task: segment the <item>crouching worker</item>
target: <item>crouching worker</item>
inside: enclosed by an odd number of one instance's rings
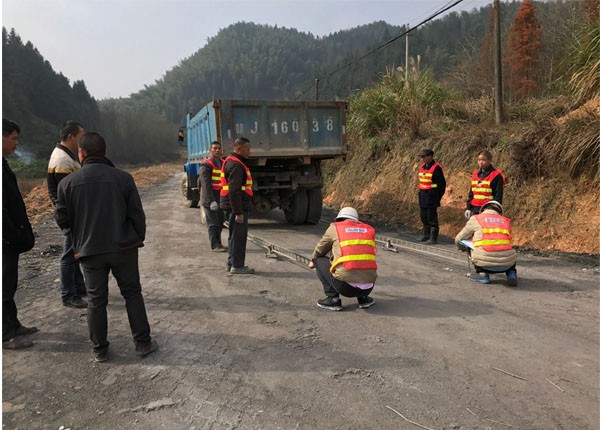
[[[474,281],[486,284],[490,282],[489,273],[506,273],[508,285],[517,287],[516,258],[516,253],[511,244],[511,220],[503,215],[503,206],[498,202],[493,200],[485,203],[481,208],[481,213],[470,218],[464,228],[455,238],[455,243],[460,250],[470,252],[470,258],[474,265],[476,271],[484,274],[481,279],[471,279]]]
[[[340,295],[347,297],[357,297],[359,308],[367,308],[373,305],[374,301],[369,295],[373,289],[377,275],[375,231],[370,225],[360,222],[357,211],[349,206],[340,210],[334,222],[328,228],[313,251],[309,265],[309,269],[316,269],[318,277],[322,283],[326,298],[317,301],[318,307],[336,311],[343,310]],[[331,260],[326,256],[331,251]]]

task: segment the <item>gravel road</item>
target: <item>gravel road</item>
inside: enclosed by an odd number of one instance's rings
[[[50,217],[33,227],[38,235],[36,248],[22,256],[17,302],[22,323],[40,327],[40,332],[31,336],[35,347],[20,351],[2,351],[3,428],[13,429],[225,429],[422,429],[408,420],[431,429],[599,429],[600,332],[599,328],[600,276],[596,267],[562,259],[523,255],[519,261],[520,288],[508,289],[499,276],[488,287],[469,282],[465,276],[466,266],[409,252],[379,252],[379,278],[373,295],[377,305],[362,311],[352,299],[343,299],[344,312],[332,312],[316,308],[315,301],[323,296],[315,273],[286,261],[266,258],[263,250],[250,243],[246,262],[257,270],[257,275],[230,275],[225,272],[226,255],[208,251],[206,227],[199,224],[199,210],[183,208],[179,201],[179,175],[141,194],[149,223],[146,245],[140,252],[142,283],[153,336],[161,344],[158,352],[140,360],[135,355],[122,299],[112,279],[109,306],[110,361],[99,364],[92,361],[84,311],[62,307],[58,291],[58,262],[61,246],[60,232]],[[250,232],[307,255],[325,229],[323,225],[288,228],[275,217],[251,220]]]

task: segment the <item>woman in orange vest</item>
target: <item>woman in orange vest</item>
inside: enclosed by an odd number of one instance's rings
[[[316,269],[317,275],[322,283],[326,298],[317,301],[317,306],[324,309],[338,311],[343,310],[340,295],[357,298],[359,308],[367,308],[373,305],[375,301],[368,295],[372,292],[377,275],[375,231],[370,225],[360,222],[357,211],[349,206],[341,209],[333,223],[329,227],[313,251],[309,265],[309,269]],[[331,260],[326,256],[331,252]]]
[[[421,150],[419,154],[422,160],[418,176],[419,199],[420,215],[423,226],[423,234],[419,240],[423,242],[428,241],[432,244],[437,244],[438,240],[439,228],[437,209],[445,192],[446,184],[442,166],[433,159],[434,150],[427,148]]]
[[[501,204],[503,199],[503,189],[506,182],[506,178],[503,172],[494,168],[491,163],[492,159],[492,154],[486,150],[481,150],[478,155],[477,161],[479,168],[473,172],[471,180],[470,189],[467,202],[467,208],[465,212],[465,216],[468,220],[472,214],[479,214],[483,205],[487,202],[493,200]]]
[[[204,208],[208,229],[208,233],[210,245],[213,252],[226,252],[227,248],[222,245],[221,237],[224,221],[224,212],[219,207],[221,184],[221,170],[223,162],[221,157],[222,153],[222,148],[221,143],[217,141],[212,141],[209,151],[210,156],[201,161],[200,165],[201,203]]]
[[[485,203],[481,208],[481,213],[471,217],[464,228],[455,238],[455,243],[460,250],[471,252],[470,257],[478,273],[484,273],[483,277],[474,281],[486,284],[490,282],[489,273],[506,273],[509,286],[517,286],[516,259],[516,253],[511,245],[511,220],[503,215],[503,207],[499,202],[491,200]]]

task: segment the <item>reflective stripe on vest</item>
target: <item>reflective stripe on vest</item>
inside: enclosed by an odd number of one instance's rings
[[[203,159],[203,162],[205,162],[211,166],[212,170],[211,177],[211,181],[212,189],[215,190],[220,190],[221,188],[221,182],[220,180],[222,171],[220,167],[217,167],[210,157]]]
[[[481,179],[478,176],[479,169],[473,172],[471,183],[471,190],[473,194],[473,197],[470,203],[473,206],[481,207],[482,206],[489,201],[493,199],[493,191],[491,187],[491,183],[498,175],[502,175],[503,183],[505,183],[504,173],[502,171],[495,169],[485,178]]]
[[[225,166],[228,161],[232,161],[240,163],[244,167],[247,176],[246,181],[244,185],[240,189],[250,196],[253,196],[253,192],[252,188],[253,182],[250,170],[243,162],[236,157],[231,155],[226,158],[223,162],[222,169],[220,176],[220,181],[221,187],[220,196],[227,196],[229,192],[229,186],[225,177]]]
[[[438,165],[441,168],[440,164],[436,162],[428,169],[424,169],[425,163],[421,164],[418,176],[419,178],[419,182],[418,186],[420,190],[426,190],[434,188],[437,188],[438,184],[432,182],[432,177],[435,169]]]
[[[478,241],[474,241],[473,245],[476,247],[482,247],[485,252],[493,252],[511,250],[511,234],[510,219],[498,214],[484,213],[483,214],[475,215],[475,218],[482,228],[482,238]]]
[[[375,258],[376,253],[375,230],[367,224],[349,220],[334,223],[336,230],[337,236],[341,251],[341,256],[334,261],[331,266],[330,271],[333,272],[336,267],[341,264],[347,270],[362,270],[377,269]]]

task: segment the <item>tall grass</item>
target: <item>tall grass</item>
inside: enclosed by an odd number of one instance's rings
[[[572,91],[573,95],[581,101],[587,100],[595,96],[600,95],[600,20],[596,19],[590,19],[581,32],[575,39],[570,55],[565,60],[568,69],[566,77],[570,75],[568,81]]]
[[[388,68],[381,82],[349,99],[351,108],[348,123],[349,132],[365,138],[372,138],[384,131],[393,134],[408,134],[411,138],[420,137],[422,124],[435,113],[441,112],[443,104],[450,96],[433,78],[431,73],[414,70],[406,76],[405,71],[401,68]]]

